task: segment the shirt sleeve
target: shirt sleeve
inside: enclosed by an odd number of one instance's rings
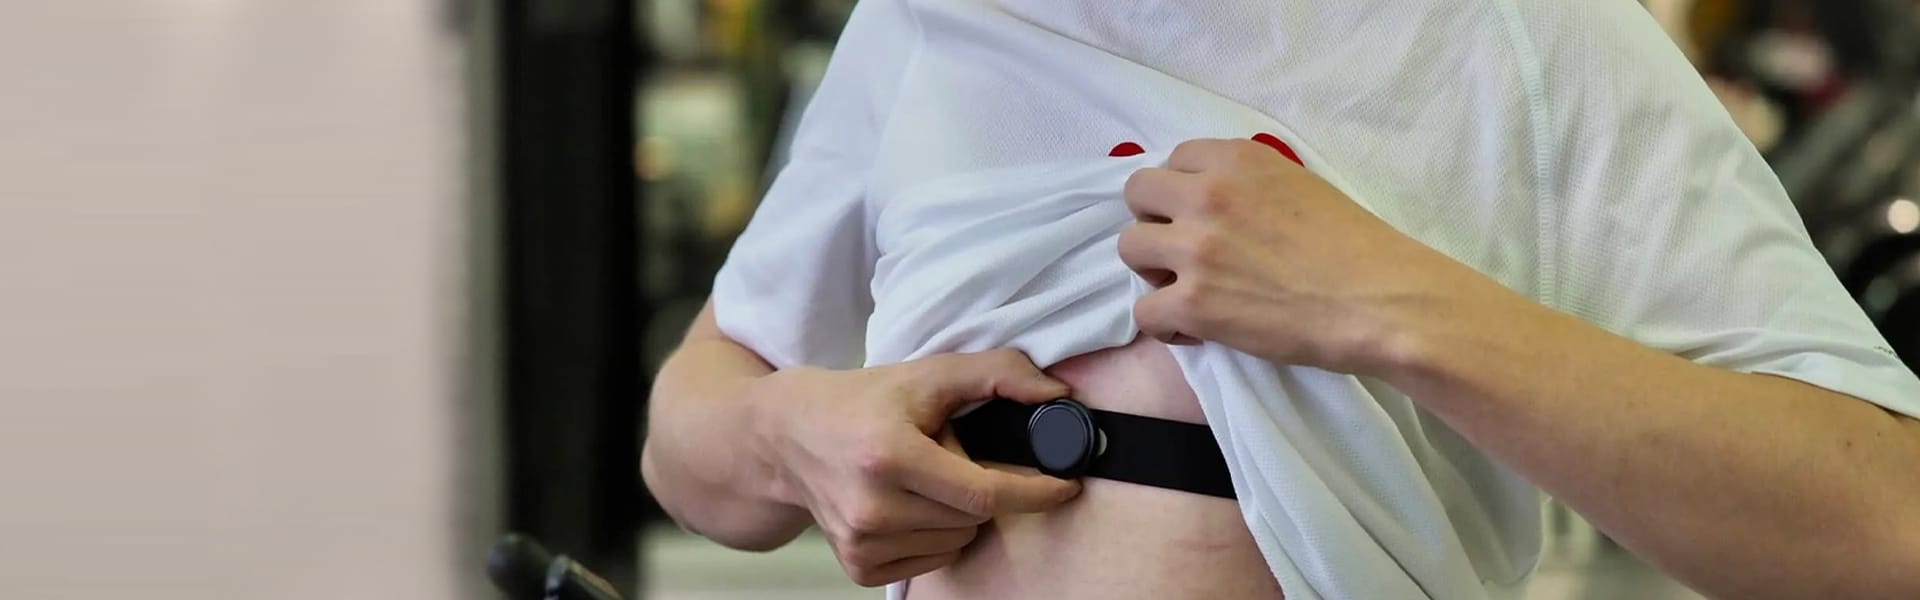
[[[1563,36],[1549,50],[1548,70],[1566,78],[1549,95],[1545,115],[1550,140],[1541,156],[1550,169],[1545,215],[1550,232],[1543,249],[1547,302],[1639,342],[1706,365],[1791,378],[1875,403],[1892,411],[1920,418],[1920,380],[1899,360],[1811,242],[1797,212],[1775,175],[1670,42],[1633,37],[1659,31],[1636,22],[1593,26],[1586,35]],[[1588,13],[1600,20],[1645,18],[1623,9]]]
[[[858,3],[849,18],[823,78],[795,130],[787,159],[717,274],[712,297],[720,329],[732,339],[750,348],[777,368],[805,365],[847,369],[861,365],[865,325],[873,306],[869,286],[876,256],[865,195],[876,145],[916,33],[896,0],[869,0]]]

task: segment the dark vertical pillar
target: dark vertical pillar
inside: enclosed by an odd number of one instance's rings
[[[498,0],[499,213],[502,233],[503,384],[505,527],[537,536],[555,551],[576,557],[631,595],[638,583],[637,530],[639,403],[646,388],[638,359],[635,180],[633,167],[634,22],[632,0]]]

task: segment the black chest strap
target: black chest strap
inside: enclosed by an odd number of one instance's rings
[[[1088,476],[1232,499],[1235,495],[1226,462],[1208,426],[1087,408],[1066,398],[1038,406],[997,398],[950,422],[966,453],[975,460],[1038,468],[1047,474],[1068,478]]]

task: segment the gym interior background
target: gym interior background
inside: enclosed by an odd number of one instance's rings
[[[851,4],[848,0],[112,0],[107,2],[0,2],[0,457],[0,598],[492,598],[481,569],[487,546],[503,530],[524,531],[581,560],[638,598],[875,597],[845,582],[817,537],[765,556],[730,552],[675,531],[646,496],[636,470],[649,377],[704,299],[711,276],[781,158],[782,141],[822,70]],[[1909,0],[1674,0],[1647,2],[1778,171],[1831,265],[1911,366],[1920,360],[1920,4]],[[1571,514],[1548,511],[1553,539],[1534,593],[1539,598],[1684,598],[1690,595],[1621,553]]]

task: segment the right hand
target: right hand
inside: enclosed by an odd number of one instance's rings
[[[947,354],[895,365],[856,370],[786,369],[765,378],[753,392],[759,411],[754,428],[762,457],[778,474],[782,500],[806,507],[827,538],[844,570],[860,586],[878,586],[910,578],[951,564],[975,537],[979,526],[999,514],[1045,511],[1070,499],[1079,492],[1078,483],[1041,475],[1026,475],[984,468],[936,441],[953,411],[976,402],[998,397],[1036,404],[1067,396],[1068,386],[1043,374],[1022,352],[1005,349],[973,354]]]

